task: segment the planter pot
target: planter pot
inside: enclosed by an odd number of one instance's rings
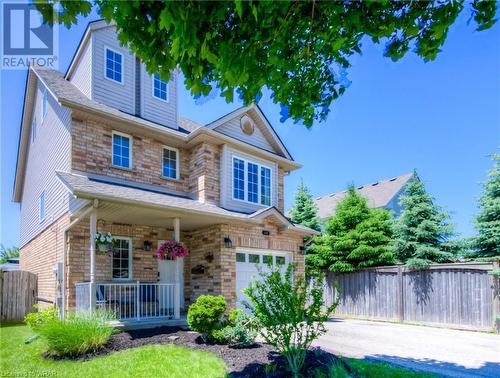
[[[98,251],[101,252],[108,252],[109,250],[109,246],[105,244],[98,244],[97,247]]]

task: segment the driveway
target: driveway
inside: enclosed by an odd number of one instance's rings
[[[345,319],[337,319],[327,323],[328,332],[313,344],[336,354],[361,359],[381,360],[412,369],[430,372],[452,377],[500,377],[500,335],[478,332],[379,322]]]

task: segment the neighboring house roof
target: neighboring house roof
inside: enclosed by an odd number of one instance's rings
[[[19,258],[10,258],[6,263],[0,264],[0,270],[7,271],[15,271],[19,270]]]
[[[314,230],[292,224],[278,210],[273,207],[268,208],[249,214],[227,210],[216,205],[208,203],[203,203],[190,198],[169,194],[156,190],[152,190],[141,187],[136,187],[131,184],[125,185],[114,182],[107,182],[84,175],[77,174],[58,171],[57,176],[73,195],[79,198],[88,199],[98,199],[116,202],[160,208],[180,212],[215,216],[229,220],[252,221],[257,222],[269,216],[273,215],[286,227],[290,230],[307,234],[314,234],[318,233]]]
[[[160,125],[98,102],[87,97],[70,82],[64,78],[62,73],[48,68],[31,66],[28,72],[20,133],[13,198],[15,202],[20,202],[24,177],[24,172],[30,135],[29,130],[31,123],[31,111],[34,101],[37,79],[46,87],[51,96],[62,106],[92,114],[105,117],[115,121],[135,127],[139,126],[154,132],[166,135],[182,142],[193,143],[198,143],[200,136],[223,143],[231,143],[252,153],[259,154],[266,158],[278,161],[284,169],[289,171],[302,167],[288,155],[283,156],[260,148],[214,130],[209,125],[203,126],[184,118],[179,130]],[[242,112],[258,108],[255,104],[238,110]],[[260,114],[265,117],[259,109]]]
[[[393,198],[399,194],[404,186],[409,180],[412,177],[413,173],[406,173],[406,174],[389,179],[379,181],[374,183],[362,185],[356,188],[357,192],[368,199],[368,207],[375,208],[384,207],[388,205]],[[317,197],[314,201],[318,209],[318,216],[322,219],[330,217],[334,212],[338,203],[347,195],[347,190]]]

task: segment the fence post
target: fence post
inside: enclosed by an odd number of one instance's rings
[[[403,322],[404,320],[404,292],[403,287],[404,289],[403,280],[403,266],[399,265],[397,269],[397,294],[398,296],[397,300],[398,318],[398,322]]]
[[[493,297],[492,304],[492,308],[493,326],[496,332],[500,334],[500,277],[496,274],[498,274],[500,267],[499,261],[494,261],[492,266],[493,270],[493,273],[498,273],[491,275],[492,283],[492,293]]]
[[[136,281],[136,319],[139,320],[140,320],[140,304],[139,306],[140,294],[139,292],[140,288],[140,281]]]

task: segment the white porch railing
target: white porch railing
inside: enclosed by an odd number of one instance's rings
[[[133,283],[93,283],[87,282],[75,284],[76,294],[76,312],[87,312],[92,310],[91,302],[95,302],[95,308],[109,311],[115,314],[116,318],[120,320],[137,320],[149,318],[179,318],[179,302],[176,296],[176,284],[152,283],[143,283],[139,282]]]

